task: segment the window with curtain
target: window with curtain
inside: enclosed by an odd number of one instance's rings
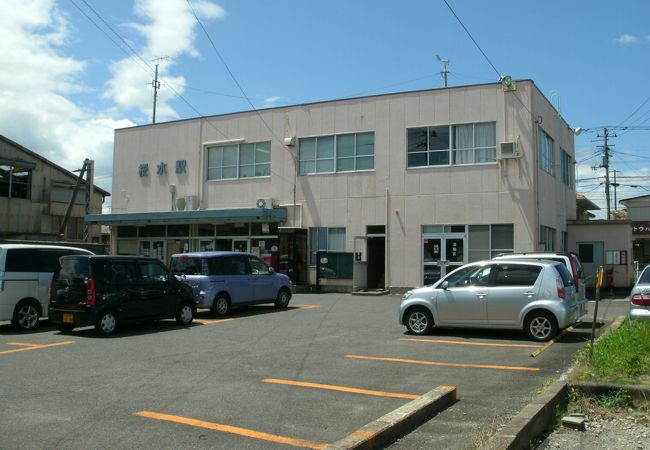
[[[539,162],[541,169],[554,176],[554,142],[552,138],[543,130],[539,127]]]
[[[374,170],[374,132],[368,132],[306,138],[300,138],[299,143],[299,175],[340,172]]]
[[[475,164],[496,162],[496,122],[491,122],[459,125],[424,127],[407,129],[407,161],[408,167],[421,167],[426,166]]]
[[[266,142],[239,144],[208,147],[208,167],[207,180],[216,180],[233,179],[255,177],[266,177],[271,175],[271,141]]]
[[[315,227],[309,229],[310,241],[310,264],[316,264],[316,255],[317,251],[345,251],[345,228],[335,227],[330,228],[326,227]]]
[[[17,165],[0,164],[0,197],[31,199],[31,190],[32,170],[28,168]]]

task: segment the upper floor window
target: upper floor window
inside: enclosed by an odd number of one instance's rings
[[[299,175],[311,174],[370,170],[374,170],[374,131],[365,133],[359,133],[303,138],[299,139]]]
[[[208,171],[207,180],[213,180],[232,179],[270,176],[271,172],[271,141],[255,143],[247,143],[208,147]]]
[[[0,164],[0,197],[31,199],[31,188],[32,170],[28,168],[17,165],[12,165]]]
[[[474,164],[496,162],[496,122],[491,122],[470,124],[413,128],[407,130],[407,141],[408,167],[421,167],[425,166]]]
[[[549,174],[554,175],[554,141],[545,131],[540,128],[539,131],[539,150],[540,154],[539,161],[540,167]]]
[[[567,186],[573,187],[573,170],[574,168],[571,162],[571,157],[565,150],[561,148],[561,175],[563,183]]]

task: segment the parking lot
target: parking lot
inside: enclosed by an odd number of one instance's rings
[[[6,324],[0,324],[0,372],[1,376],[0,443],[1,448],[278,448],[323,448],[438,386],[456,386],[457,402],[394,444],[390,448],[470,448],[519,411],[541,387],[567,369],[577,349],[585,343],[591,330],[590,319],[533,358],[531,354],[541,347],[518,332],[439,330],[426,337],[409,336],[396,320],[399,296],[364,297],[347,294],[296,294],[287,310],[276,310],[270,305],[235,310],[228,317],[217,320],[201,311],[192,327],[180,327],[173,320],[125,326],[114,337],[99,338],[91,327],[61,334],[45,321],[32,333],[19,333]],[[628,305],[601,305],[601,317],[609,320]]]

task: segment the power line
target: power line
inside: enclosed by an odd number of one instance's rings
[[[501,73],[497,70],[495,66],[474,38],[462,21],[449,4],[447,0],[443,0],[446,5],[455,17],[472,41],[478,49],[483,55],[486,60],[490,65],[496,73],[499,78],[501,78]]]

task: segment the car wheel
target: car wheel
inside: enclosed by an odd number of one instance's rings
[[[282,309],[287,308],[288,305],[291,298],[291,295],[288,289],[284,288],[280,289],[280,290],[274,303],[275,307],[278,308]]]
[[[215,299],[213,303],[211,310],[214,315],[219,317],[224,316],[229,312],[230,306],[229,300],[227,296],[223,294],[219,294]]]
[[[433,326],[433,318],[431,312],[427,309],[423,307],[414,307],[407,311],[404,322],[409,332],[415,335],[423,335],[430,334]]]
[[[528,315],[525,324],[525,330],[527,334],[532,340],[540,342],[548,341],[556,335],[558,330],[557,322],[553,314],[546,311],[535,311]]]
[[[118,322],[117,316],[114,312],[109,310],[110,311],[105,311],[100,314],[95,325],[95,328],[98,333],[104,336],[108,336],[114,334],[117,328]]]
[[[176,320],[179,325],[188,325],[192,323],[194,316],[194,310],[189,303],[182,303],[179,308],[176,316]]]
[[[31,330],[36,326],[39,320],[39,309],[35,300],[26,300],[21,302],[15,307],[12,322],[14,326],[22,330]]]
[[[60,332],[65,333],[71,332],[74,329],[75,325],[73,324],[67,323],[57,324],[57,328]]]

